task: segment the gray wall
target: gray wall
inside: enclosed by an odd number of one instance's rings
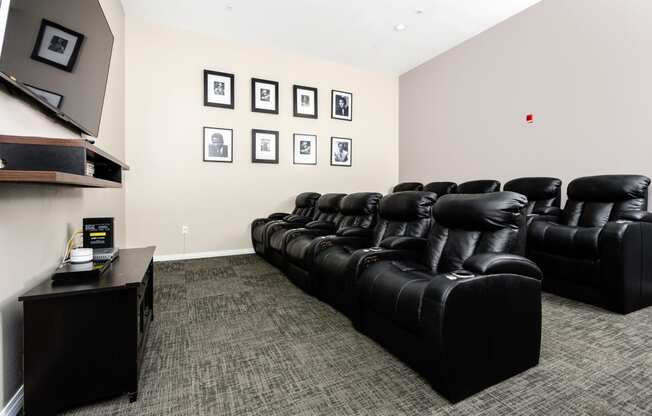
[[[465,180],[477,178],[496,178],[503,181],[520,176],[558,176],[566,183],[574,177],[603,173],[637,173],[652,175],[650,123],[652,119],[652,52],[652,3],[648,0],[545,0],[488,31],[400,76],[400,153],[399,174],[401,180]],[[524,123],[527,112],[535,113],[535,124]]]

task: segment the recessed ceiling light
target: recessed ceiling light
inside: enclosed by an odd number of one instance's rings
[[[404,24],[400,23],[395,25],[394,28],[395,31],[403,31],[408,27]]]
[[[414,11],[416,12],[415,13],[418,15],[423,14],[424,11],[422,9],[418,9]]]

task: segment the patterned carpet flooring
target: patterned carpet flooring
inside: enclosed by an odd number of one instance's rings
[[[141,374],[139,400],[131,405],[126,396],[69,411],[68,415],[108,416],[127,415],[150,416],[171,415],[206,416],[231,415],[532,415],[652,415],[652,308],[622,316],[550,295],[544,295],[542,356],[539,366],[454,405],[439,396],[415,373],[372,341],[354,330],[347,319],[326,305],[295,288],[281,273],[254,255],[156,264],[155,303],[155,320],[152,324]]]

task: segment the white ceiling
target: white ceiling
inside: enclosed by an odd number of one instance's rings
[[[459,44],[536,3],[541,0],[122,0],[127,14],[180,28],[213,35],[227,40],[286,50],[355,66],[400,74]],[[393,30],[396,24],[405,24],[407,28],[400,32]]]

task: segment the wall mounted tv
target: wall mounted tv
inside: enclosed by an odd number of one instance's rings
[[[114,38],[98,0],[0,0],[0,78],[23,92],[37,102],[42,110],[54,114],[88,135],[97,136],[99,129]]]

